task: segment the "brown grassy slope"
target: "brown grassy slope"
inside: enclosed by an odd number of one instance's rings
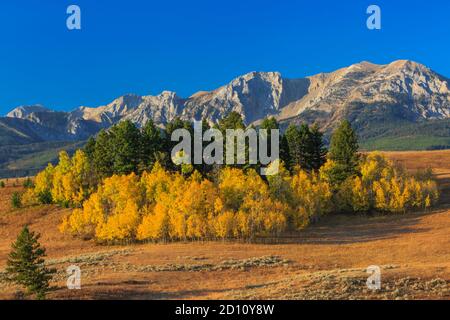
[[[403,163],[410,169],[432,167],[439,179],[443,199],[440,207],[428,213],[367,217],[329,217],[284,244],[198,243],[153,244],[109,247],[99,246],[92,242],[79,240],[60,234],[57,229],[62,217],[68,211],[51,206],[14,210],[10,208],[9,199],[15,188],[0,189],[0,270],[4,267],[10,244],[15,238],[22,225],[28,223],[32,229],[42,233],[41,243],[48,249],[49,262],[59,270],[56,280],[58,288],[50,294],[50,298],[83,298],[178,299],[219,298],[334,299],[427,299],[431,298],[450,299],[449,283],[450,279],[450,183],[450,151],[414,152],[389,153],[390,157]],[[74,291],[65,289],[65,268],[72,263],[82,267],[82,290]],[[382,290],[375,293],[369,292],[365,286],[366,275],[365,268],[370,265],[379,265],[382,270]],[[0,298],[12,298],[17,288],[0,283]]]

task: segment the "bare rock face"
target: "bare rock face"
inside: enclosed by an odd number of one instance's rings
[[[283,80],[280,74],[275,72],[261,73],[253,72],[237,78],[227,85],[211,92],[197,94],[189,98],[186,103],[181,115],[186,119],[194,118],[198,120],[203,118],[207,119],[211,122],[216,122],[225,115],[233,111],[240,113],[246,122],[250,123],[269,115],[273,115],[277,114],[282,106],[283,86]]]
[[[6,117],[15,118],[19,118],[24,119],[31,115],[31,114],[39,112],[51,112],[51,110],[47,109],[41,105],[32,105],[30,106],[20,106],[14,109],[7,114]]]
[[[420,121],[450,118],[450,87],[449,80],[439,75],[423,65],[408,60],[399,60],[387,65],[378,65],[367,62],[363,62],[329,73],[324,73],[301,79],[284,79],[279,72],[252,72],[236,78],[226,85],[210,92],[199,92],[186,99],[180,98],[174,92],[166,91],[156,96],[125,95],[104,106],[94,108],[80,107],[70,112],[54,112],[41,106],[18,107],[9,113],[6,117],[26,120],[40,125],[43,130],[57,130],[71,139],[83,139],[122,120],[130,120],[141,127],[150,119],[161,126],[177,117],[187,120],[207,119],[210,123],[215,123],[232,111],[240,113],[247,124],[257,123],[267,116],[273,116],[283,123],[308,121],[318,123],[324,130],[330,130],[344,118],[350,119],[356,126],[370,125],[379,121],[390,122],[399,120]]]
[[[417,121],[421,120],[450,119],[450,89],[449,80],[437,74],[423,65],[411,61],[401,60],[387,65],[377,65],[366,62],[359,63],[332,73],[316,75],[308,78],[310,82],[307,95],[285,107],[278,116],[279,121],[287,120],[300,122],[304,120],[317,121],[324,129],[332,129],[342,118],[348,118],[353,122],[373,120],[393,121],[395,117],[399,120]]]
[[[147,121],[151,119],[157,124],[163,125],[171,121],[176,117],[179,116],[183,107],[183,99],[177,96],[175,92],[165,91],[157,96],[144,96],[141,102],[137,108],[125,116],[124,119],[130,120],[142,127]]]

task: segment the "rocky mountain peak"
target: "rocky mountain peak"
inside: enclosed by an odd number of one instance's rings
[[[386,65],[379,65],[365,61],[332,72],[322,73],[305,78],[295,79],[283,78],[279,72],[251,72],[235,78],[225,85],[213,91],[200,91],[188,98],[181,98],[173,91],[164,91],[155,96],[141,96],[130,94],[119,97],[106,105],[94,108],[80,107],[69,113],[56,112],[51,117],[48,110],[41,106],[28,106],[16,108],[7,117],[26,119],[53,128],[58,127],[74,138],[89,135],[125,119],[130,120],[142,127],[150,118],[157,124],[162,126],[177,117],[187,120],[197,120],[206,119],[211,123],[215,123],[232,111],[240,113],[247,124],[255,123],[268,116],[275,116],[280,122],[317,122],[327,131],[344,118],[349,118],[358,123],[373,123],[372,118],[394,121],[401,120],[413,121],[450,118],[450,90],[449,80],[421,64],[410,60],[398,60]]]
[[[52,110],[48,109],[43,106],[39,104],[35,105],[21,106],[15,108],[6,115],[6,116],[12,118],[18,118],[25,119],[33,113],[40,112],[52,112]]]

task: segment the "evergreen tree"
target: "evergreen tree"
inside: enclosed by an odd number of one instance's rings
[[[167,123],[166,128],[167,138],[170,142],[171,140],[171,136],[173,132],[177,129],[186,129],[190,132],[193,133],[193,127],[191,122],[182,120],[178,117]],[[178,144],[176,143],[178,142],[173,142],[174,145]]]
[[[287,170],[291,170],[290,163],[291,165],[291,160],[289,150],[289,146],[287,138],[285,134],[280,138],[280,160],[283,161],[284,165]]]
[[[194,170],[196,170],[202,174],[203,175],[205,175],[212,171],[213,166],[212,165],[208,165],[202,161],[202,164],[195,164],[194,166]],[[206,131],[210,129],[211,127],[206,119],[202,119],[202,131],[203,135],[204,135]],[[208,143],[206,143],[202,141],[202,153],[203,155],[203,150],[207,144]]]
[[[112,140],[114,153],[114,161],[113,166],[115,174],[128,174],[132,172],[137,173],[140,155],[140,131],[131,121],[127,120],[119,123],[111,128],[110,133],[113,138]]]
[[[233,143],[234,149],[233,153],[234,155],[234,165],[231,167],[244,167],[247,165],[237,164],[238,159],[237,148],[237,137],[233,138],[234,141],[227,142],[227,130],[231,129],[236,130],[240,129],[245,131],[246,127],[241,115],[237,112],[233,111],[227,115],[219,121],[218,128],[222,133],[223,137],[223,145],[224,145],[223,149],[224,161],[228,163],[227,154],[227,143]],[[249,151],[248,144],[246,139],[245,151],[246,163],[248,162],[249,156],[248,158]]]
[[[274,117],[269,117],[271,118],[265,118],[262,122],[260,128],[260,129],[264,129],[267,130],[267,146],[268,154],[271,155],[271,130],[279,130],[279,125],[277,121]]]
[[[245,129],[245,125],[241,115],[237,112],[233,111],[226,116],[220,120],[219,121],[219,129],[225,134],[226,129]]]
[[[90,162],[91,160],[91,163],[94,159],[95,147],[96,143],[95,138],[91,137],[90,137],[84,147],[84,151]]]
[[[327,150],[324,145],[323,137],[323,133],[319,129],[317,125],[313,125],[310,131],[310,142],[309,151],[310,159],[309,167],[314,170],[319,170],[323,165],[326,161]]]
[[[290,162],[288,167],[292,169],[297,166],[299,166],[305,170],[311,170],[310,163],[310,140],[311,134],[309,128],[306,124],[303,124],[299,127],[294,125],[290,125],[286,131],[285,135],[289,152],[289,158]]]
[[[359,149],[357,136],[349,121],[344,120],[334,132],[331,138],[330,149],[328,154],[328,158],[336,163],[335,173],[338,177],[338,181],[343,182],[348,178],[358,173],[359,159],[358,149]]]
[[[191,135],[192,140],[190,145],[193,146],[194,132],[192,123],[188,121],[184,121],[177,117],[167,124],[164,136],[164,153],[167,155],[163,157],[168,159],[166,168],[170,170],[178,170],[177,166],[173,162],[171,158],[171,154],[172,150],[179,142],[175,141],[171,141],[171,137],[173,132],[178,129],[185,129],[189,131]],[[191,157],[192,160],[192,154]]]
[[[265,118],[262,122],[260,127],[262,128],[260,129],[265,129],[269,130],[274,129],[279,129],[279,125],[277,121],[274,117],[268,117],[270,118]],[[269,132],[270,134],[270,131]]]
[[[12,196],[11,201],[12,207],[17,209],[21,207],[22,205],[22,198],[20,193],[18,192],[14,192]]]
[[[312,169],[311,158],[312,156],[311,151],[312,147],[311,138],[311,132],[309,126],[304,123],[300,126],[299,131],[299,143],[297,146],[300,157],[299,163],[300,167],[307,171],[311,171]]]
[[[289,125],[285,133],[284,137],[287,147],[288,158],[287,167],[292,170],[295,166],[299,165],[301,156],[299,152],[298,146],[300,138],[300,136],[298,128],[296,125],[290,124],[292,125]]]
[[[6,270],[7,278],[10,281],[25,287],[29,294],[36,294],[38,299],[44,299],[46,294],[49,290],[49,283],[55,270],[46,268],[44,264],[45,250],[38,241],[40,235],[30,231],[26,225],[18,236],[16,241],[12,245],[12,250],[8,257]]]
[[[151,168],[155,162],[158,152],[163,151],[163,143],[164,143],[161,131],[154,123],[153,120],[149,120],[144,126],[141,133],[140,148],[140,171],[147,170]]]
[[[23,185],[23,187],[26,189],[33,188],[34,186],[33,181],[28,177],[24,180]]]
[[[113,174],[114,154],[112,136],[105,130],[101,130],[97,137],[93,154],[94,168],[98,176],[101,178],[109,177]]]

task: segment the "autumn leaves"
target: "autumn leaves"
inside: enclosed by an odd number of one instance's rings
[[[75,209],[71,215],[66,218],[61,226],[62,231],[86,237],[93,237],[102,241],[113,241],[129,239],[144,240],[184,240],[238,238],[248,239],[259,235],[277,235],[286,228],[286,215],[288,207],[271,197],[269,186],[253,169],[246,173],[240,169],[226,168],[222,170],[219,181],[215,183],[202,178],[197,172],[187,178],[180,174],[167,172],[157,163],[150,173],[146,173],[140,178],[134,174],[107,178],[99,188],[85,203],[82,209]]]
[[[35,188],[28,189],[23,198],[24,205],[55,203],[63,206],[75,208],[64,220],[60,227],[62,232],[86,238],[94,238],[101,242],[140,241],[170,241],[230,239],[251,240],[258,237],[275,237],[287,230],[300,230],[327,214],[384,212],[389,213],[401,213],[411,210],[425,210],[438,200],[437,187],[430,173],[411,175],[379,153],[364,155],[359,154],[356,135],[348,122],[343,122],[333,135],[326,162],[320,151],[317,167],[309,165],[307,159],[313,159],[302,137],[309,137],[291,128],[285,135],[287,142],[298,141],[298,143],[286,143],[289,157],[285,162],[277,160],[278,173],[262,177],[254,168],[246,166],[223,166],[209,172],[194,171],[188,174],[179,170],[172,170],[156,161],[149,172],[145,170],[139,176],[135,172],[119,173],[108,175],[102,180],[97,167],[83,151],[78,150],[72,158],[62,151],[58,166],[50,165],[35,177]],[[289,170],[285,169],[284,162],[289,164]]]
[[[368,212],[372,211],[397,212],[428,207],[438,199],[436,184],[428,178],[418,179],[397,168],[379,153],[371,153],[360,164],[360,175],[351,177],[338,185],[333,184],[329,174],[334,164],[331,160],[317,173],[304,171],[298,168],[291,174],[281,166],[279,174],[270,176],[266,182],[256,171],[225,167],[221,170],[217,181],[209,181],[196,172],[189,177],[166,171],[157,163],[151,172],[145,173],[140,177],[133,173],[129,175],[115,175],[104,180],[96,192],[91,195],[81,208],[76,209],[66,218],[61,226],[61,231],[80,236],[107,242],[131,240],[167,241],[209,239],[241,239],[250,240],[256,237],[277,236],[286,230],[299,230],[326,214],[344,212]]]

